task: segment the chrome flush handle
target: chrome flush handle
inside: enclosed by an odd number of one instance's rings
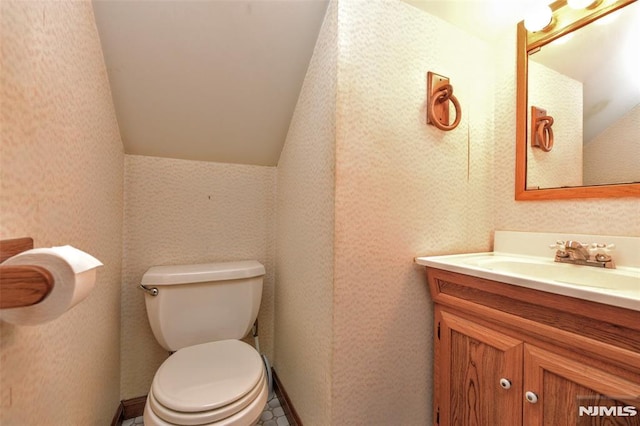
[[[138,288],[142,290],[148,294],[155,297],[156,296],[157,296],[159,292],[157,288],[153,287],[148,287],[142,284],[140,284]]]

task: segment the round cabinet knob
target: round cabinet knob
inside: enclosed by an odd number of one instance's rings
[[[525,399],[529,402],[533,404],[537,403],[538,399],[538,397],[534,392],[528,391],[525,394]]]
[[[504,389],[510,389],[511,387],[511,381],[505,378],[501,378],[500,381],[500,386]]]

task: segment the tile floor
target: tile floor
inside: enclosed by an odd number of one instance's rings
[[[262,414],[257,424],[257,425],[268,426],[290,426],[279,400],[275,395],[268,401]],[[141,426],[144,424],[143,417],[136,417],[138,418],[124,420],[121,426]]]
[[[132,419],[127,419],[123,421],[122,426],[144,425],[142,424],[144,424],[142,415],[139,417]]]
[[[257,425],[268,426],[289,426],[289,423],[285,415],[284,411],[278,398],[274,393],[272,399],[268,401]]]

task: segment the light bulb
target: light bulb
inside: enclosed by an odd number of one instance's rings
[[[547,27],[552,21],[552,12],[551,8],[547,5],[537,5],[537,6],[529,10],[524,20],[524,25],[527,30],[531,32],[539,31]]]

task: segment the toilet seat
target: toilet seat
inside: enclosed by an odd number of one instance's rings
[[[232,424],[232,418],[242,414],[243,423],[247,423],[244,412],[252,412],[257,409],[256,420],[259,416],[265,404],[268,392],[262,358],[252,346],[238,340],[225,340],[187,347],[177,351],[163,363],[156,373],[148,396],[145,419],[149,410],[152,414],[157,425],[181,425]]]
[[[268,388],[266,381],[261,384],[262,388],[257,398],[248,406],[243,410],[231,416],[217,422],[201,424],[195,423],[189,423],[189,425],[208,426],[240,426],[255,425],[259,419],[267,402],[268,392]],[[150,407],[148,398],[144,413],[144,422],[145,426],[185,426],[186,423],[179,424],[167,422],[156,415]]]

